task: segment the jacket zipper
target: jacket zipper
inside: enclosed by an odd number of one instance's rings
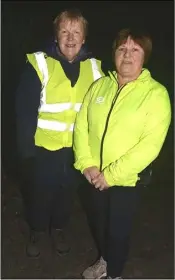
[[[102,137],[100,151],[100,172],[102,172],[103,160],[103,149],[104,141],[107,131],[110,117],[115,104],[119,95],[121,91],[125,86],[126,84],[125,85],[120,87],[117,91],[112,102],[109,112],[107,116],[107,117],[104,130]]]

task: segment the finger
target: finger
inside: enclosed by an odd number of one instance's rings
[[[92,179],[93,184],[96,184],[97,182],[101,182],[101,174],[97,175],[94,179]]]
[[[91,178],[94,179],[98,177],[98,174],[93,174],[95,173],[91,174]]]
[[[86,173],[85,178],[89,181],[87,182],[91,183],[91,178],[88,173],[87,175]]]
[[[92,179],[96,179],[99,178],[100,173],[95,172],[91,172],[91,177]]]
[[[100,191],[104,191],[108,189],[109,188],[105,186],[101,186],[99,189]]]
[[[95,188],[100,188],[101,187],[101,183],[99,182],[98,181],[95,185]]]
[[[95,178],[91,180],[94,185],[99,181],[98,178]]]

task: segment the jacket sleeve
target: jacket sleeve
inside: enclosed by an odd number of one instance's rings
[[[106,180],[110,186],[127,186],[130,179],[131,179],[131,182],[139,180],[138,174],[148,166],[158,155],[161,149],[166,137],[170,123],[171,117],[171,110],[170,103],[167,91],[165,89],[163,93],[162,91],[157,97],[156,93],[153,101],[146,120],[144,127],[144,131],[140,138],[139,142],[131,149],[124,155],[118,160],[112,163],[104,169],[104,175]]]
[[[91,86],[85,97],[80,110],[76,118],[74,131],[73,138],[73,147],[75,158],[75,162],[74,167],[79,170],[83,173],[84,169],[92,166],[96,166],[96,164],[91,155],[90,147],[88,143],[88,124],[87,113],[88,105],[90,101],[92,86]]]
[[[40,99],[41,83],[39,78],[35,70],[31,64],[27,61],[26,67],[21,77],[19,85],[16,92],[16,100],[15,105],[16,117],[17,139],[17,143],[19,155],[22,158],[27,158],[31,157],[35,155],[35,144],[34,137],[37,125],[38,108],[40,103]]]

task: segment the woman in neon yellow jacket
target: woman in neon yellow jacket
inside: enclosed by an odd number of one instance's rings
[[[122,29],[116,37],[113,47],[113,56],[116,68],[115,72],[109,72],[109,76],[103,77],[94,82],[86,95],[80,111],[77,116],[74,134],[74,138],[75,168],[81,171],[84,176],[86,183],[80,188],[85,197],[84,203],[93,236],[95,240],[99,253],[99,257],[96,263],[85,270],[83,274],[84,278],[100,278],[106,276],[110,278],[115,278],[120,277],[128,254],[129,246],[128,242],[130,233],[133,215],[135,211],[138,194],[138,187],[140,180],[139,174],[148,166],[153,162],[158,155],[164,142],[170,124],[171,114],[171,108],[168,93],[165,87],[157,81],[152,78],[149,70],[142,66],[147,62],[152,50],[152,42],[150,37],[146,34],[129,29]]]

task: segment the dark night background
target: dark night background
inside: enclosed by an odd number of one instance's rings
[[[18,181],[18,159],[16,143],[15,113],[14,108],[15,94],[25,62],[25,53],[41,50],[53,35],[53,20],[62,9],[73,7],[79,7],[89,22],[89,34],[87,38],[87,45],[96,57],[102,60],[107,67],[113,68],[111,57],[112,49],[112,43],[116,33],[122,28],[133,26],[141,26],[149,32],[153,40],[153,52],[148,67],[153,77],[166,86],[168,90],[172,106],[172,121],[163,149],[153,165],[153,176],[151,186],[143,190],[145,198],[138,213],[138,218],[133,233],[130,256],[124,274],[124,278],[174,279],[174,167],[174,140],[173,135],[174,119],[174,1],[164,1],[59,1],[2,1],[1,54],[1,84],[2,128],[1,135],[2,167],[6,174],[6,179],[2,181],[2,258],[1,277],[6,279],[10,278],[23,279],[61,279],[80,278],[80,274],[95,258],[95,248],[82,210],[76,200],[70,232],[73,246],[71,253],[65,258],[58,258],[50,251],[50,247],[44,244],[42,257],[37,260],[29,260],[24,252],[28,230],[23,218],[23,210]]]
[[[153,39],[153,53],[148,66],[154,76],[168,88],[171,100],[173,100],[173,81],[174,77],[173,73],[174,59],[174,39],[173,20],[174,12],[173,1],[113,1],[30,1],[2,1],[2,99],[2,161],[3,167],[10,176],[15,176],[17,167],[16,163],[17,157],[15,137],[15,122],[14,107],[15,91],[18,84],[21,72],[25,64],[25,53],[38,50],[43,47],[52,35],[52,22],[56,15],[63,9],[69,7],[79,7],[89,21],[89,34],[87,38],[87,44],[89,49],[99,58],[103,60],[108,67],[112,67],[111,56],[111,46],[116,33],[121,28],[134,25],[139,26],[143,26],[151,35]]]

